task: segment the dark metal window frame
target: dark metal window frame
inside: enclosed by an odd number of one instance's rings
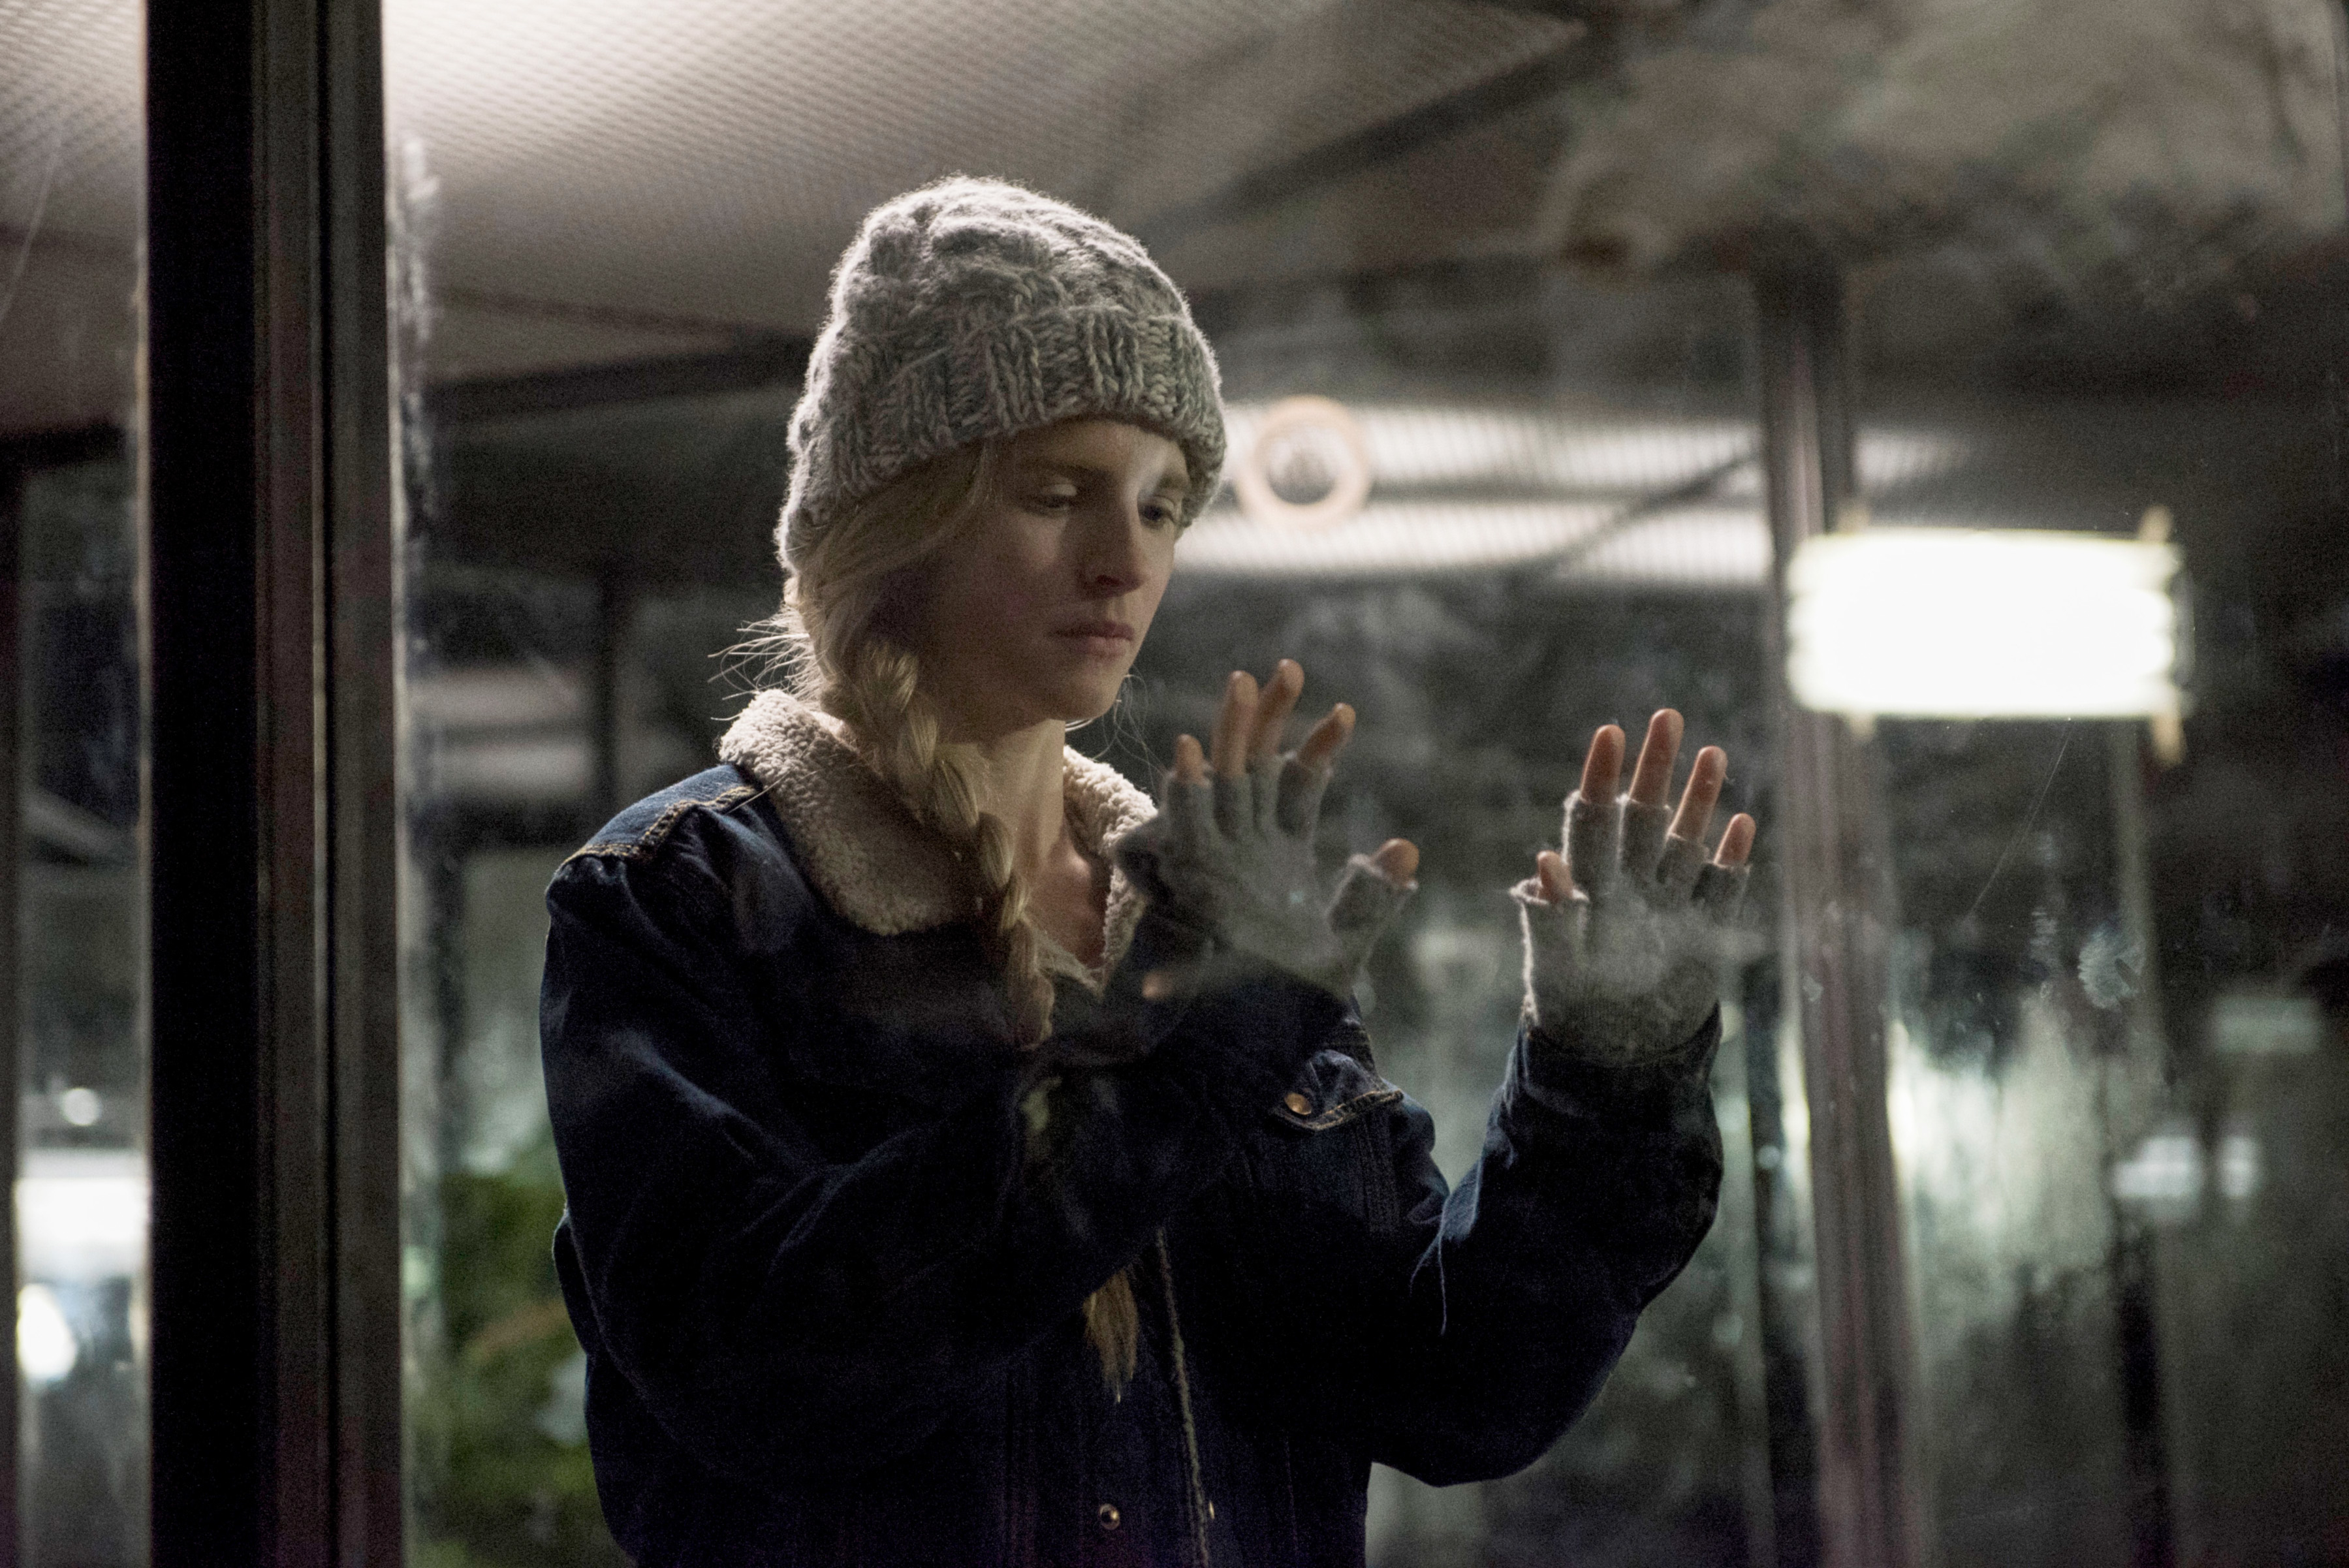
[[[155,1565],[393,1563],[401,1554],[393,513],[387,349],[380,23],[375,0],[257,0],[246,5],[153,5],[147,10],[147,320],[142,560],[149,645],[152,1556]]]

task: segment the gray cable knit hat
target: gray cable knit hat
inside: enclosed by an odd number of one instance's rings
[[[812,350],[804,390],[789,424],[792,479],[778,535],[785,565],[801,559],[845,510],[922,462],[959,447],[1091,414],[1120,418],[1159,431],[1183,447],[1192,480],[1184,521],[1194,519],[1216,486],[1226,448],[1216,363],[1180,293],[1133,238],[1066,204],[1001,181],[954,176],[874,209],[835,268],[827,322]]]

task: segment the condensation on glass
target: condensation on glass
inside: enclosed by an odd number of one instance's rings
[[[1733,757],[1731,797],[1764,820],[1749,944],[1731,962],[1715,1089],[1728,1164],[1719,1222],[1581,1423],[1526,1472],[1448,1490],[1376,1471],[1369,1529],[1375,1563],[1815,1563],[1824,1549],[1819,1449],[1837,1370],[1822,1361],[1806,1059],[1805,930],[1789,926],[1776,559],[1751,274],[1793,263],[1839,278],[1849,481],[1833,531],[2084,535],[2165,552],[2113,631],[2017,659],[2015,636],[2089,625],[2085,596],[2038,573],[1889,572],[1857,601],[1890,654],[1806,687],[1858,759],[1840,808],[1878,970],[1868,977],[1894,1177],[1873,1194],[1898,1236],[1906,1448],[1893,1461],[1919,1561],[1985,1565],[2328,1561],[2343,1550],[2349,1091],[2339,829],[2349,631],[2338,321],[2348,318],[2334,9],[2321,0],[2052,0],[1908,14],[1815,4],[1640,10],[1599,42],[1556,7],[1184,2],[1147,8],[919,4],[794,17],[750,3],[653,12],[396,1],[387,9],[405,435],[408,1263],[413,1553],[430,1563],[616,1563],[593,1501],[576,1351],[547,1257],[561,1200],[537,1076],[535,1008],[546,878],[613,809],[700,768],[756,665],[719,656],[774,606],[783,425],[831,263],[868,205],[949,170],[1017,176],[1135,229],[1186,289],[1223,361],[1241,471],[1193,531],[1126,703],[1076,740],[1146,780],[1180,730],[1203,731],[1223,673],[1290,655],[1363,717],[1326,819],[1332,854],[1405,834],[1425,851],[1419,899],[1372,964],[1362,998],[1382,1071],[1435,1112],[1448,1172],[1471,1162],[1519,1004],[1513,882],[1551,835],[1591,727],[1671,703]],[[2133,696],[2094,696],[2120,643]]]
[[[123,1568],[146,1561],[146,1103],[142,1014],[141,697],[137,580],[136,370],[142,179],[140,7],[125,0],[82,0],[1,9],[0,15],[0,521],[6,568],[15,703],[11,844],[17,1084],[15,1191],[18,1543],[27,1564]]]

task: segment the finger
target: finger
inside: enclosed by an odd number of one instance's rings
[[[1754,819],[1744,812],[1732,818],[1724,831],[1714,862],[1724,868],[1733,869],[1743,867],[1749,858],[1758,829]]]
[[[1254,829],[1255,823],[1253,779],[1246,770],[1229,774],[1219,768],[1210,775],[1214,819],[1216,828],[1226,836],[1237,837]]]
[[[1315,830],[1320,802],[1330,775],[1329,767],[1308,764],[1299,753],[1282,760],[1276,787],[1274,820],[1280,830],[1294,836],[1309,836]]]
[[[1247,773],[1249,788],[1248,806],[1255,829],[1259,832],[1270,831],[1280,816],[1282,788],[1292,760],[1276,754],[1253,756]]]
[[[1744,865],[1727,866],[1716,862],[1702,867],[1694,892],[1695,902],[1716,918],[1725,920],[1735,914],[1741,903],[1750,873],[1750,868]]]
[[[1338,940],[1349,976],[1357,971],[1377,940],[1416,890],[1414,882],[1392,880],[1373,857],[1356,855],[1350,859],[1328,913],[1330,927]]]
[[[1606,724],[1596,731],[1585,762],[1579,792],[1587,799],[1611,801],[1616,795],[1625,742],[1623,731],[1614,724]]]
[[[1593,799],[1578,792],[1567,801],[1564,836],[1567,861],[1576,883],[1593,900],[1602,900],[1613,892],[1618,882],[1621,804],[1611,792]]]
[[[1255,678],[1245,671],[1236,671],[1229,676],[1215,729],[1211,758],[1216,774],[1227,777],[1242,775],[1247,764],[1248,743],[1258,700],[1258,691]]]
[[[1574,898],[1575,889],[1572,875],[1564,857],[1555,851],[1542,851],[1537,856],[1536,884],[1540,897],[1550,903],[1563,903]]]
[[[1175,740],[1174,772],[1175,779],[1186,783],[1204,782],[1206,769],[1205,756],[1199,742],[1189,734],[1182,734]]]
[[[1707,861],[1706,851],[1701,841],[1672,834],[1666,837],[1655,874],[1655,883],[1660,894],[1673,898],[1685,897],[1693,887]]]
[[[1300,666],[1295,660],[1281,659],[1272,678],[1263,688],[1249,738],[1248,755],[1259,760],[1278,755],[1282,733],[1302,691],[1304,676]]]
[[[1699,751],[1670,831],[1675,836],[1694,841],[1703,841],[1725,779],[1726,754],[1718,747],[1709,746]]]
[[[1625,874],[1644,885],[1652,885],[1666,838],[1668,810],[1661,802],[1648,802],[1630,795],[1622,801],[1621,846],[1619,862]]]
[[[1185,778],[1179,764],[1166,779],[1163,810],[1167,828],[1166,837],[1172,844],[1186,848],[1200,843],[1208,830],[1213,810],[1210,787],[1195,754],[1191,776]]]
[[[1355,711],[1347,704],[1338,703],[1311,730],[1297,750],[1297,760],[1309,767],[1326,769],[1349,741],[1356,722]]]
[[[1397,884],[1408,884],[1414,881],[1421,857],[1417,846],[1408,840],[1392,838],[1380,846],[1371,858],[1381,876]]]
[[[1664,804],[1685,725],[1681,715],[1671,708],[1662,708],[1651,717],[1635,768],[1629,793],[1633,800],[1654,806]]]
[[[1534,980],[1538,973],[1571,971],[1580,952],[1588,906],[1583,900],[1547,898],[1540,876],[1517,884],[1511,892],[1519,907],[1525,945],[1528,1006],[1534,1006],[1538,991]],[[1544,851],[1547,860],[1557,858]]]

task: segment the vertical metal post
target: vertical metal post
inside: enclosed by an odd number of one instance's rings
[[[1723,1167],[1718,1222],[1728,1235],[1754,1237],[1753,1250],[1727,1247],[1731,1299],[1741,1330],[1734,1344],[1733,1358],[1739,1417],[1742,1500],[1744,1505],[1746,1560],[1751,1568],[1776,1568],[1781,1562],[1772,1472],[1763,1284],[1759,1277],[1766,1247],[1758,1225],[1759,1194],[1754,1159],[1746,1032],[1749,1023],[1734,987],[1741,975],[1733,965],[1723,965],[1723,1043],[1713,1070],[1713,1088],[1723,1143]]]
[[[330,0],[320,8],[316,57],[323,83],[323,296],[327,406],[321,434],[326,446],[323,709],[330,750],[324,772],[328,1052],[333,1086],[332,1161],[333,1559],[339,1568],[393,1568],[403,1562],[400,1037],[398,892],[401,855],[397,758],[400,611],[393,458],[381,9],[378,0]]]
[[[2112,1226],[2111,1271],[2125,1455],[2130,1481],[2131,1568],[2172,1568],[2179,1554],[2161,1374],[2156,1287],[2159,1239],[2146,1217],[2117,1202],[2108,1182],[2106,1201]],[[2150,1119],[2168,1077],[2160,1016],[2144,794],[2141,726],[2127,720],[2107,724],[2107,765],[2114,821],[2116,892],[2125,951],[2135,954],[2136,990],[2129,999],[2118,1047],[2104,1065],[2104,1084],[2099,1095],[2109,1162],[2118,1160]]]
[[[1816,1273],[1812,1261],[1807,1209],[1786,1162],[1791,1147],[1786,1112],[1789,1088],[1799,1090],[1795,1070],[1780,1063],[1785,989],[1778,965],[1756,965],[1748,969],[1744,990],[1741,1025],[1749,1116],[1758,1308],[1756,1338],[1761,1362],[1775,1552],[1767,1568],[1816,1568],[1821,1557],[1817,1499],[1817,1444],[1812,1404]],[[1776,821],[1776,811],[1766,811],[1764,820]]]
[[[149,308],[143,568],[150,677],[152,1563],[395,1563],[399,1553],[396,954],[393,922],[391,567],[378,15],[372,0],[261,0],[247,7],[156,6],[147,12]]]
[[[1775,547],[1772,661],[1779,707],[1782,860],[1795,995],[1787,1000],[1799,1010],[1809,1114],[1823,1407],[1818,1413],[1820,1524],[1828,1568],[1912,1568],[1923,1559],[1922,1523],[1911,1449],[1912,1353],[1887,1105],[1885,900],[1868,755],[1843,718],[1797,709],[1784,686],[1785,568],[1802,541],[1832,529],[1853,495],[1852,439],[1846,397],[1840,279],[1829,263],[1806,260],[1757,273],[1755,286],[1767,507]]]

